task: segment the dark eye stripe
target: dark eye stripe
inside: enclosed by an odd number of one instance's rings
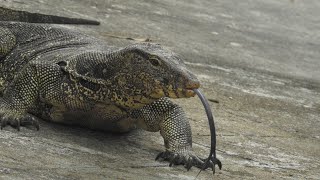
[[[100,85],[95,83],[90,82],[83,79],[80,79],[80,84],[84,87],[93,91],[98,91],[100,89]]]

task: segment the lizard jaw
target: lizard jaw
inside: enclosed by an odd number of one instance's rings
[[[200,85],[199,81],[196,81],[190,80],[185,83],[184,82],[181,88],[181,86],[175,87],[173,85],[169,85],[163,86],[160,81],[157,82],[155,86],[155,88],[150,95],[153,98],[160,98],[164,97],[175,98],[186,98],[193,97],[196,95],[194,91],[192,90],[197,89],[201,86]]]
[[[186,97],[194,97],[196,95],[194,91],[192,90],[197,89],[200,87],[200,82],[198,81],[188,81],[185,86],[185,90],[184,95],[185,93]]]
[[[198,89],[199,87],[199,85],[197,85],[193,87],[195,88],[181,88],[173,89],[173,87],[171,86],[168,87],[163,89],[164,88],[159,88],[154,90],[151,94],[150,96],[154,98],[160,98],[164,97],[175,98],[186,98],[193,97],[197,94],[195,94],[194,89]]]
[[[155,90],[149,95],[153,98],[159,99],[163,97],[176,98],[185,98],[194,97],[195,95],[194,91],[191,89],[185,89],[180,88],[176,89],[168,89],[170,90],[157,89]]]

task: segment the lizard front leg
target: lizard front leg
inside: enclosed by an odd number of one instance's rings
[[[193,165],[199,168],[203,168],[204,163],[203,159],[197,157],[192,150],[192,134],[190,125],[182,108],[176,104],[175,104],[167,98],[163,98],[159,100],[145,106],[139,110],[134,112],[133,115],[140,119],[138,121],[138,126],[146,130],[154,132],[159,131],[163,137],[166,150],[162,152],[157,156],[156,160],[160,158],[166,160],[170,162],[170,167],[172,164],[179,165],[183,165],[189,170]],[[212,166],[212,162],[211,164],[208,166]]]
[[[1,129],[8,124],[15,127],[20,131],[20,125],[28,124],[30,123],[36,126],[37,129],[39,129],[39,125],[36,119],[32,116],[27,113],[28,109],[34,104],[37,98],[38,94],[38,81],[36,67],[32,65],[27,65],[27,67],[22,70],[14,79],[9,86],[5,91],[3,95],[0,99],[0,113]]]

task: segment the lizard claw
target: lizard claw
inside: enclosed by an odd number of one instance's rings
[[[161,159],[166,160],[164,161],[169,161],[169,165],[170,167],[173,165],[184,165],[184,167],[188,170],[190,170],[192,166],[194,166],[200,169],[206,169],[210,167],[210,168],[214,169],[214,164],[213,160],[210,160],[209,163],[206,164],[206,160],[202,159],[199,158],[191,153],[187,154],[180,154],[172,152],[171,152],[167,150],[167,151],[159,153],[156,158],[156,160]],[[218,162],[220,162],[219,160]],[[219,167],[220,169],[220,166]]]
[[[1,131],[7,124],[7,118],[0,118],[2,119],[1,122]]]
[[[15,128],[19,131],[21,126],[28,126],[30,125],[34,126],[38,131],[40,128],[39,123],[37,119],[34,117],[28,114],[27,115],[20,117],[15,117],[5,116],[1,118],[1,126],[0,124],[1,130],[8,125],[9,125]]]
[[[3,117],[1,121],[1,130],[9,124],[12,126],[14,126],[19,132],[20,130],[20,124],[19,120],[18,120],[15,118]]]
[[[213,156],[211,157],[210,157],[206,159],[202,159],[204,162],[203,166],[201,167],[199,172],[196,177],[196,179],[203,169],[204,170],[208,168],[208,167],[212,167],[211,168],[213,172],[214,175],[215,173],[215,165],[219,165],[218,166],[221,171],[222,167],[222,164],[220,160]]]
[[[209,167],[211,167],[213,170],[214,172],[214,166],[217,165],[218,165],[218,166],[221,171],[222,167],[222,164],[220,160],[215,157],[211,157],[210,159],[209,157],[209,161],[207,157],[207,159],[202,159],[205,163],[205,165],[207,165],[200,169],[205,169]]]
[[[192,166],[192,162],[191,157],[189,157],[187,163],[186,162],[185,167],[187,170],[188,172],[190,170]]]
[[[38,132],[40,128],[39,122],[34,116],[27,114],[29,115],[27,115],[20,121],[22,126],[26,126],[30,125],[35,127],[37,130]]]

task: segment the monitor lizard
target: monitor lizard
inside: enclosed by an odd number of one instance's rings
[[[20,131],[20,126],[33,125],[39,130],[38,118],[53,122],[83,126],[93,129],[117,132],[127,132],[138,127],[151,132],[160,132],[164,140],[165,150],[156,157],[170,161],[170,164],[183,165],[188,169],[195,166],[201,169],[213,168],[216,163],[213,159],[201,159],[192,151],[192,137],[190,125],[183,109],[178,105],[172,102],[169,98],[187,98],[195,96],[194,89],[200,88],[200,83],[196,76],[188,70],[179,55],[156,43],[143,43],[133,44],[122,48],[114,47],[103,41],[78,32],[54,25],[40,24],[33,23],[62,23],[67,22],[77,24],[100,24],[95,21],[38,14],[12,10],[5,8],[0,8],[0,112],[1,129],[8,125],[15,127]],[[21,20],[27,22],[12,22]]]

